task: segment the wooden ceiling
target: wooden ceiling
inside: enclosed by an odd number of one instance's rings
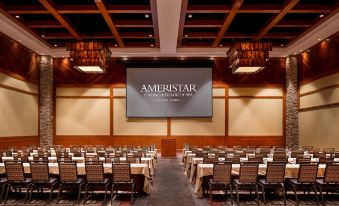
[[[339,0],[182,0],[181,13],[178,36],[177,47],[214,47],[229,46],[232,42],[242,40],[267,40],[272,42],[274,47],[285,47],[295,41],[330,16],[337,12]],[[67,42],[78,40],[99,39],[106,42],[112,47],[160,47],[157,9],[156,0],[0,0],[0,6],[5,14],[13,17],[17,22],[51,47],[64,47]]]

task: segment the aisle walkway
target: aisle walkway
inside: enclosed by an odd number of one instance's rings
[[[171,159],[166,159],[160,158],[158,168],[153,180],[154,183],[152,191],[148,201],[148,205],[153,206],[174,206],[178,205],[183,206],[194,206],[195,204],[189,188],[191,186],[188,182],[186,177],[183,174],[183,169],[180,164],[179,160],[175,158]]]

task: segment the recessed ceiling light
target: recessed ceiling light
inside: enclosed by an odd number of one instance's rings
[[[326,41],[330,41],[330,38],[327,38]]]
[[[322,18],[326,15],[323,14],[320,14],[319,17]]]
[[[17,15],[14,17],[19,19],[20,17],[21,16]]]
[[[298,51],[302,52],[304,50],[301,49]]]
[[[151,34],[147,35],[150,37],[153,37],[153,35]]]
[[[119,44],[114,44],[115,47],[119,46],[117,45]]]
[[[308,49],[307,51],[309,54],[310,50],[310,49]]]
[[[222,47],[223,45],[224,44],[219,44],[219,47]]]
[[[18,42],[19,42],[23,41],[19,39]]]
[[[208,59],[213,60],[214,60],[214,57],[211,57]]]
[[[56,44],[52,45],[55,47],[58,47],[58,45]]]
[[[40,36],[44,38],[47,37],[43,34]]]
[[[150,44],[151,47],[154,47],[154,44]]]
[[[145,14],[145,18],[149,18],[151,16],[149,14]]]
[[[179,59],[184,60],[185,58],[183,56]]]
[[[155,62],[157,59],[157,57],[154,57]]]
[[[296,53],[295,51],[294,55],[298,54]]]
[[[284,44],[280,44],[281,47],[284,47]]]
[[[73,61],[73,58],[70,58],[70,61]]]
[[[183,35],[186,37],[188,37],[188,34]]]
[[[321,38],[319,38],[318,41],[321,41]]]
[[[192,18],[193,16],[194,15],[190,14],[189,13],[188,18]]]
[[[127,57],[123,57],[124,62],[125,61],[129,59]]]

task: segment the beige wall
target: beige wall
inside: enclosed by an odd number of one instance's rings
[[[126,118],[126,88],[112,88],[113,99],[109,97],[109,88],[57,88],[57,95],[58,96],[56,104],[57,135],[108,135],[110,125],[114,136],[166,136],[170,133],[173,136],[225,136],[229,135],[240,136],[283,136],[283,90],[280,88],[243,87],[239,88],[234,87],[228,88],[213,88],[213,118],[171,118],[170,122],[165,118],[153,118],[149,119],[141,118]],[[112,112],[112,123],[109,118],[110,112]],[[228,99],[226,94],[229,94],[232,98]],[[112,110],[109,109],[111,104]]]
[[[311,145],[322,148],[323,147],[332,147],[339,148],[339,143],[338,139],[339,135],[339,111],[338,106],[325,106],[330,104],[334,105],[339,103],[339,88],[337,87],[339,83],[339,73],[337,73],[309,83],[300,87],[300,108],[302,109],[299,113],[299,135],[300,145]]]
[[[8,76],[0,72],[0,137],[30,136],[38,136],[38,97],[37,95],[38,89],[36,85],[19,80]],[[32,94],[24,93],[20,91],[28,92]]]

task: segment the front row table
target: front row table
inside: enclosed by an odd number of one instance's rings
[[[196,175],[197,175],[195,186],[195,190],[194,191],[196,195],[200,198],[204,197],[203,196],[202,183],[203,185],[203,177],[213,175],[213,164],[198,164],[197,167]],[[286,164],[285,178],[297,178],[298,176],[299,168],[299,164]],[[240,165],[241,164],[232,164],[232,175],[236,176],[239,175]],[[258,175],[265,175],[267,166],[266,164],[259,164]],[[326,164],[319,164],[318,173],[318,177],[323,177],[324,175]]]
[[[136,164],[130,163],[131,169],[131,174],[134,175],[143,175],[144,177],[144,181],[143,190],[146,194],[150,192],[150,172],[148,164]],[[58,163],[48,163],[49,167],[49,173],[54,175],[58,175],[59,173]],[[85,168],[85,164],[83,163],[77,163],[77,167],[78,175],[86,175]],[[107,174],[111,174],[112,172],[112,164],[110,163],[105,163],[103,164],[104,168],[104,173]],[[23,163],[24,171],[27,174],[31,173],[30,172],[30,163]],[[0,163],[0,174],[5,174],[6,172],[4,163]]]

